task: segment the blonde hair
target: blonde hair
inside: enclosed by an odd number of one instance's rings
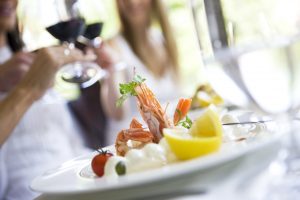
[[[177,47],[170,24],[168,19],[166,7],[163,4],[161,0],[151,0],[152,12],[152,17],[146,24],[148,29],[155,21],[160,28],[162,32],[164,39],[164,44],[166,51],[168,59],[170,66],[177,76],[178,70],[178,56]],[[137,39],[133,36],[134,28],[130,26],[127,20],[121,15],[120,8],[118,8],[121,25],[121,31],[123,35],[129,44],[136,55],[144,62],[146,66],[149,65],[154,66],[156,65],[156,61],[148,57],[148,52],[143,51],[141,45]]]

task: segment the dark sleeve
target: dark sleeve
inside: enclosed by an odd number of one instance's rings
[[[83,130],[83,137],[88,147],[95,149],[108,145],[105,144],[106,138],[106,124],[107,120],[101,105],[100,92],[100,85],[98,81],[95,84],[87,88],[81,88],[81,94],[79,98],[73,101],[69,102],[69,107],[81,126]]]

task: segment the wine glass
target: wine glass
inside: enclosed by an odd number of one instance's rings
[[[279,181],[275,184],[275,177],[269,185],[270,192],[268,195],[273,194],[274,199],[290,199],[295,197],[295,189],[300,186],[299,172],[300,168],[300,155],[298,142],[299,138],[295,130],[294,115],[299,110],[300,100],[300,55],[300,35],[285,37],[273,37],[268,40],[266,38],[259,43],[255,44],[232,47],[220,46],[221,48],[212,45],[214,50],[211,56],[203,59],[209,81],[217,92],[225,99],[233,104],[243,108],[247,108],[265,115],[270,115],[276,121],[280,128],[278,131],[282,133],[282,137],[283,144],[281,148],[279,156],[274,163],[283,172]],[[195,26],[199,29],[197,22],[194,17]],[[198,40],[200,44],[199,34]]]
[[[78,37],[84,33],[85,29],[85,19],[83,19],[79,11],[78,2],[77,0],[66,0],[62,1],[56,1],[58,19],[59,21],[52,25],[47,27],[46,29],[50,34],[61,42],[66,48],[64,52],[67,57],[71,49],[75,48],[75,43]],[[87,87],[91,85],[97,81],[101,78],[100,68],[94,63],[82,63],[77,62],[64,66],[58,73],[61,74],[63,80],[67,82],[79,84],[82,87]]]
[[[88,48],[98,48],[101,46],[102,42],[102,38],[100,37],[104,23],[102,22],[97,22],[90,24],[86,25],[86,28],[83,34],[78,37],[76,43],[76,47],[84,51]],[[84,65],[90,72],[91,73],[95,73],[98,75],[89,81],[82,84],[81,86],[83,87],[87,87],[93,84],[97,81],[102,79],[106,76],[106,72],[99,66],[94,63],[89,62],[85,62]]]
[[[86,1],[80,0],[78,2],[80,7],[81,15],[86,21],[86,28],[84,33],[78,37],[76,43],[76,47],[77,47],[83,50],[88,49],[92,49],[96,48],[96,49],[100,47],[103,41],[102,39],[102,35],[104,25],[110,25],[107,23],[105,23],[107,17],[106,8],[102,1],[102,3],[97,0],[91,0],[87,3]],[[113,64],[110,68],[113,72],[121,72],[127,67],[126,63],[122,62],[118,62]],[[104,68],[98,68],[99,74],[99,81],[110,76],[110,72],[106,71],[108,70],[102,66],[99,66]]]
[[[86,25],[86,27],[84,33],[78,37],[76,43],[75,42],[76,47],[84,51],[85,51],[86,48],[99,48],[102,42],[102,38],[100,37],[102,30],[103,26],[103,22],[97,22],[90,24]],[[88,74],[95,75],[90,80],[81,84],[81,87],[85,88],[93,84],[97,81],[102,79],[106,76],[106,72],[99,66],[93,62],[85,62],[83,64]]]
[[[292,194],[293,187],[300,186],[299,180],[295,179],[297,173],[300,169],[299,160],[300,156],[299,152],[298,137],[293,122],[294,114],[298,111],[300,102],[300,58],[298,54],[300,51],[300,36],[294,36],[296,37],[276,39],[271,42],[266,42],[255,47],[231,48],[215,51],[213,59],[206,62],[206,66],[207,74],[211,83],[221,96],[234,104],[244,108],[250,108],[251,110],[272,116],[281,129],[283,144],[280,155],[284,157],[278,157],[277,164],[281,169],[285,171],[276,187],[285,190],[276,190],[279,196],[283,194]]]
[[[281,188],[281,192],[276,189],[277,195],[288,194],[292,194],[293,187],[300,186],[299,180],[295,179],[297,172],[300,168],[299,163],[299,156],[297,140],[297,134],[293,127],[293,117],[299,107],[300,101],[300,86],[299,82],[300,78],[300,57],[297,55],[300,50],[300,37],[286,38],[264,43],[254,47],[231,48],[216,50],[214,54],[214,58],[205,61],[207,75],[211,84],[223,98],[242,108],[247,108],[260,113],[270,115],[278,124],[282,133],[283,146],[280,155],[285,157],[278,157],[277,164],[284,172],[278,183],[276,183],[275,188]]]

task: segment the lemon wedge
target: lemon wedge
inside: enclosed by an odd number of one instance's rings
[[[211,86],[211,85],[206,83],[201,85],[200,86],[196,91],[193,98],[193,107],[207,107],[212,104],[216,105],[220,105],[224,103],[224,100],[216,92]]]
[[[163,130],[164,136],[169,145],[171,149],[178,159],[182,160],[186,160],[191,159],[218,151],[221,145],[222,141],[222,126],[218,114],[214,111],[213,107],[209,106],[207,110],[194,122],[190,130],[182,128],[169,128]]]
[[[199,107],[207,107],[212,103],[212,99],[206,92],[200,91],[199,91],[197,95],[196,101],[197,100],[199,105],[201,106]]]
[[[195,137],[212,137],[216,136],[221,138],[222,136],[222,126],[220,118],[216,110],[215,106],[211,105],[204,111],[204,113],[194,121],[189,131],[190,134]]]

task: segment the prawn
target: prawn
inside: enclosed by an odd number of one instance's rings
[[[145,83],[141,82],[133,88],[136,94],[137,102],[138,109],[141,115],[143,120],[147,125],[148,129],[144,128],[140,122],[133,118],[130,124],[130,128],[120,131],[116,139],[115,145],[116,149],[118,155],[124,156],[129,149],[140,149],[148,143],[158,143],[162,137],[164,128],[170,128],[176,126],[187,114],[190,108],[192,99],[187,99],[181,98],[178,103],[173,117],[173,121],[167,116],[165,111],[151,90],[147,86]]]
[[[153,143],[154,139],[154,138],[153,134],[149,131],[143,128],[141,123],[140,123],[134,118],[131,122],[130,127],[129,129],[125,129],[121,131],[120,131],[116,139],[115,145],[116,151],[118,155],[123,156],[131,149],[139,149],[146,145],[148,143]],[[131,143],[128,142],[131,141]]]

